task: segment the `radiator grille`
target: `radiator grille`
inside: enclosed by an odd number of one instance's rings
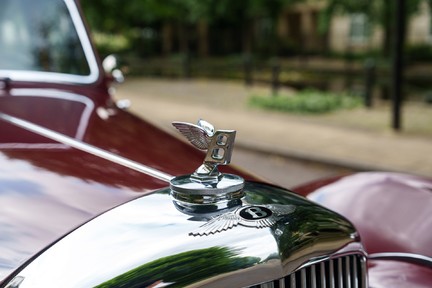
[[[366,287],[365,262],[362,260],[363,256],[359,255],[350,255],[317,263],[299,270],[283,278],[258,285],[250,286],[250,288],[361,288]]]

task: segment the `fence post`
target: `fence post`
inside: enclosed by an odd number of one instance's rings
[[[250,54],[246,54],[244,57],[244,74],[245,84],[246,86],[250,86],[253,84],[252,71],[252,58]]]
[[[281,68],[278,58],[273,58],[275,59],[272,59],[271,67],[272,71],[272,77],[271,81],[272,87],[272,95],[275,96],[276,96],[280,87],[280,79],[279,79]]]
[[[184,54],[182,61],[183,74],[184,78],[189,79],[191,76],[191,61],[189,53],[185,53],[187,54]]]
[[[392,128],[396,131],[400,131],[402,128],[402,114],[403,82],[403,73],[404,69],[403,58],[403,50],[405,41],[406,21],[405,6],[406,8],[406,0],[397,0],[395,4],[394,15],[394,33],[392,57],[392,72],[391,87],[393,104],[392,107]]]
[[[373,104],[372,102],[373,94],[373,90],[375,82],[375,78],[376,66],[374,59],[370,58],[366,60],[365,65],[365,86],[364,99],[364,103],[365,107],[370,108],[371,108]]]

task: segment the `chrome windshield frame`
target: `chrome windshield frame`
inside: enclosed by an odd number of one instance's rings
[[[78,37],[82,46],[85,57],[89,66],[90,72],[88,75],[81,75],[51,72],[23,70],[2,70],[0,67],[0,78],[6,78],[15,81],[33,82],[54,83],[65,83],[90,84],[96,82],[99,78],[101,73],[99,65],[95,54],[86,28],[83,22],[79,11],[74,0],[62,0],[65,4],[68,10],[74,27],[78,35]]]

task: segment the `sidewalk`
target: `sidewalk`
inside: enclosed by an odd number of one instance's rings
[[[200,117],[215,125],[216,129],[237,129],[236,145],[245,148],[334,165],[360,170],[374,170],[397,171],[432,177],[432,138],[412,136],[402,133],[398,134],[385,129],[381,130],[356,129],[349,126],[320,123],[319,116],[311,120],[304,116],[298,116],[260,110],[248,107],[246,98],[255,93],[268,93],[268,87],[255,87],[247,88],[240,82],[201,80],[166,80],[146,78],[131,78],[117,88],[116,99],[129,99],[132,103],[130,110],[137,115],[172,133],[176,133],[170,122],[175,120],[195,123]],[[346,118],[358,117],[353,111],[353,116]]]

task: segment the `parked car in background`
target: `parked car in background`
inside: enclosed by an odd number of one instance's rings
[[[83,21],[78,0],[3,0],[0,14],[0,287],[16,288],[35,287],[362,287],[430,287],[432,283],[432,181],[421,177],[390,173],[362,173],[321,180],[289,190],[262,182],[242,170],[229,166],[236,131],[215,129],[212,124],[202,121],[197,124],[178,122],[172,124],[188,139],[184,142],[135,116],[113,100],[110,87],[114,81],[122,78],[112,55],[103,62],[98,57]]]

